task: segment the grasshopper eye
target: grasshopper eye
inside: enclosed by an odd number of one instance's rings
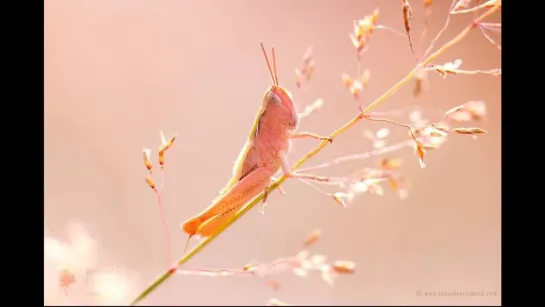
[[[281,100],[279,96],[278,95],[271,91],[270,90],[267,94],[267,101],[270,102],[278,104],[281,103]]]

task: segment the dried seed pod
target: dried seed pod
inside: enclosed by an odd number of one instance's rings
[[[354,47],[359,52],[361,52],[364,48],[364,44],[363,40],[358,39],[357,37],[352,34],[349,35],[352,43]]]
[[[303,78],[302,74],[300,70],[296,68],[295,70],[294,68],[294,72],[296,76],[296,84],[297,88],[301,88],[303,83]]]
[[[402,13],[405,31],[406,31],[407,37],[409,41],[410,47],[413,54],[414,56],[414,48],[412,43],[412,39],[410,34],[411,26],[412,10],[408,0],[402,0]]]
[[[400,168],[402,164],[403,160],[400,158],[391,158],[393,159],[387,158],[382,158],[379,163],[380,168],[388,170],[394,170]]]
[[[347,88],[350,88],[352,85],[353,81],[349,75],[347,74],[342,74],[342,76],[341,77],[343,82]]]
[[[312,232],[307,238],[304,243],[304,247],[308,248],[309,247],[315,244],[319,239],[322,233],[323,232],[319,229],[316,229],[312,231]]]
[[[432,68],[444,78],[446,78],[448,74],[457,74],[459,69],[463,62],[461,59],[457,59],[453,62],[448,62],[442,65],[432,65],[431,68]]]
[[[150,174],[152,173],[152,170],[153,166],[150,160],[150,150],[148,149],[143,149],[143,156],[145,164],[146,167]]]
[[[314,71],[315,63],[316,62],[312,61],[308,63],[304,70],[304,75],[307,82],[310,81],[310,80],[312,76]]]
[[[353,80],[349,75],[345,74],[342,75],[342,80],[345,85],[349,90],[352,96],[356,99],[358,99],[359,95],[360,90],[361,92],[362,86],[359,80]]]
[[[145,178],[146,182],[150,187],[151,188],[155,190],[156,187],[154,181],[150,178],[147,176]]]
[[[408,1],[409,0],[402,0],[402,12],[404,24],[405,29],[408,35],[409,35],[411,27],[410,23],[412,16],[412,10]]]
[[[350,86],[350,91],[352,95],[356,100],[359,99],[361,90],[362,90],[362,86],[360,82],[359,81],[355,81],[352,86],[351,88]]]
[[[399,185],[396,179],[392,177],[390,178],[388,178],[388,182],[390,187],[393,191],[397,191],[399,187]]]
[[[158,131],[160,132],[161,142],[162,146],[166,146],[166,139],[162,130]]]
[[[164,149],[165,151],[171,148],[173,145],[176,138],[176,135],[172,136],[166,143],[166,145],[164,145]]]
[[[350,274],[355,272],[355,263],[351,261],[343,261],[339,260],[341,261],[335,261],[332,266],[332,268],[336,273],[343,274]]]
[[[426,91],[429,86],[429,84],[427,81],[427,70],[424,68],[418,70],[415,76],[415,86],[413,90],[413,96],[415,97],[419,97],[425,89]]]
[[[469,127],[471,128],[456,128],[452,130],[455,132],[461,134],[470,134],[470,135],[487,133],[487,131],[483,130],[484,129],[473,127]]]
[[[434,150],[439,148],[438,145],[427,143],[422,143],[421,145],[424,150]]]
[[[464,107],[463,105],[459,105],[461,106],[457,106],[450,109],[446,111],[444,117],[448,117],[453,114],[457,112],[462,111]]]
[[[367,87],[370,77],[370,72],[367,68],[362,74],[362,76],[357,80],[352,79],[349,75],[345,74],[342,74],[341,78],[346,87],[348,88],[351,94],[356,100],[359,99],[359,95],[362,90]]]
[[[158,150],[158,154],[159,162],[162,170],[164,168],[165,158],[164,156],[165,152],[165,146],[161,146]]]
[[[379,9],[377,7],[373,12],[370,18],[373,25],[376,25],[378,20],[379,13]]]
[[[333,194],[330,194],[337,203],[343,207],[346,208],[347,206],[344,200],[344,198],[347,198],[347,196],[345,193],[339,192],[337,192]]]
[[[244,265],[242,270],[245,271],[249,271],[255,269],[255,264],[251,262],[249,263],[245,265]]]
[[[421,143],[417,142],[416,145],[416,150],[419,160],[419,161],[421,168],[424,168],[426,166],[424,162],[425,149],[423,147]]]
[[[362,87],[362,88],[366,88],[369,82],[370,78],[370,71],[369,69],[365,69],[362,75],[360,80]]]
[[[442,137],[446,136],[446,133],[443,131],[435,127],[431,126],[430,126],[425,129],[424,130],[425,135],[428,135],[432,137]]]
[[[436,123],[430,126],[433,127],[433,128],[445,133],[449,132],[450,130],[449,125],[444,122],[438,122],[440,123]]]

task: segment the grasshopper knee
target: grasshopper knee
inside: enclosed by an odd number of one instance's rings
[[[185,232],[190,236],[197,234],[198,229],[202,223],[203,221],[199,218],[201,217],[195,217],[186,221],[182,224],[182,228],[184,232]]]

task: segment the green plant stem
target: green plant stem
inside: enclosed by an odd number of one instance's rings
[[[364,118],[364,114],[369,112],[407,83],[415,76],[417,72],[447,50],[459,42],[484,19],[492,14],[501,7],[501,1],[481,15],[465,28],[455,37],[446,43],[435,52],[427,57],[424,61],[419,63],[410,73],[370,104],[359,114],[351,120],[331,134],[329,138],[333,139],[346,131],[356,124]],[[178,267],[187,262],[218,236],[263,199],[264,193],[261,193],[249,203],[242,208],[234,217],[215,234],[202,240],[199,244],[179,259],[177,263]],[[175,273],[176,269],[170,269],[161,275],[139,295],[131,302],[131,306],[139,302]],[[298,168],[328,145],[329,141],[323,141],[309,152],[293,165],[292,169],[294,170]],[[283,176],[269,188],[269,192],[275,190],[287,179]]]

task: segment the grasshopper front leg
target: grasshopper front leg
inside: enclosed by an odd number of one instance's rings
[[[331,144],[333,141],[334,140],[328,137],[308,132],[296,132],[298,133],[293,133],[290,135],[290,139],[309,138],[320,140],[326,140],[330,142]]]
[[[281,165],[284,176],[288,178],[305,179],[323,182],[328,182],[330,178],[324,177],[323,177],[307,174],[302,174],[295,172],[292,171],[289,162],[287,158],[286,152],[282,151],[278,153],[278,155],[281,161]]]

